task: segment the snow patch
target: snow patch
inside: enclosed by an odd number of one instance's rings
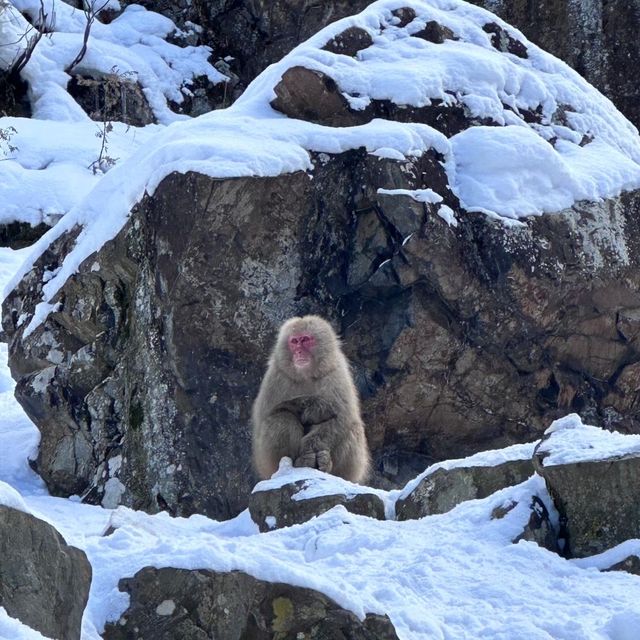
[[[640,435],[633,434],[629,435],[608,431],[595,426],[585,425],[577,414],[571,414],[553,422],[545,433],[546,437],[537,448],[536,453],[542,456],[542,464],[546,467],[563,464],[612,459],[630,456],[640,457]]]

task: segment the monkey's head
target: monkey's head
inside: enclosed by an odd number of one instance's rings
[[[339,350],[339,341],[333,329],[329,323],[318,316],[309,315],[302,317],[295,317],[288,320],[281,327],[276,345],[274,356],[279,366],[290,376],[296,378],[315,378],[323,376],[335,367],[336,361],[336,354]]]

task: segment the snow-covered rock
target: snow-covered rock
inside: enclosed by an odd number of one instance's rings
[[[535,461],[539,473],[543,476],[560,516],[562,529],[560,535],[565,538],[564,553],[569,557],[580,557],[599,554],[626,541],[640,537],[640,436],[622,434],[583,424],[579,417],[573,414],[553,423],[536,449]]]
[[[355,484],[316,470],[291,468],[290,461],[288,465],[281,463],[281,468],[270,480],[262,481],[255,486],[249,498],[249,511],[253,520],[259,527],[262,532],[305,522],[329,510],[337,505],[341,505],[349,512],[382,520],[390,509],[386,506],[390,501],[387,493]]]
[[[403,520],[422,517],[427,515],[447,512],[465,500],[484,498],[501,489],[524,482],[534,473],[532,458],[535,443],[516,445],[500,450],[482,452],[464,459],[447,461],[432,465],[422,474],[413,480],[403,489],[398,498],[395,509],[397,518]]]
[[[281,583],[261,581],[243,572],[188,571],[179,569],[146,567],[131,578],[121,581],[120,588],[130,594],[131,604],[116,623],[108,625],[103,636],[105,640],[128,640],[133,637],[195,640],[202,637],[219,639],[272,637],[285,638],[349,638],[353,640],[399,640],[394,628],[387,615],[367,614],[362,620],[321,593],[312,590]]]

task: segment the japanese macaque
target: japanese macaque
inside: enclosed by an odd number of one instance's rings
[[[355,482],[363,482],[369,473],[370,457],[360,413],[359,401],[348,363],[342,352],[338,338],[329,323],[317,316],[293,317],[282,325],[257,397],[252,410],[253,432],[253,457],[255,468],[261,478],[268,478],[276,471],[283,456],[289,456],[297,467],[312,467]]]

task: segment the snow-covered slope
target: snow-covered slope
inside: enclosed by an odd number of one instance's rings
[[[83,227],[76,249],[66,259],[62,268],[45,286],[43,303],[28,329],[37,327],[50,307],[46,305],[81,262],[123,227],[131,207],[171,172],[197,171],[214,177],[267,176],[312,169],[310,151],[332,153],[363,147],[370,153],[395,158],[420,155],[432,147],[444,158],[449,184],[466,211],[480,211],[507,221],[545,212],[559,211],[582,199],[599,200],[640,186],[640,139],[635,128],[607,100],[567,66],[530,43],[522,35],[486,11],[457,0],[379,0],[358,15],[331,24],[260,75],[232,107],[165,128],[105,175],[85,197],[79,199],[62,221],[36,245],[29,260],[9,284],[10,289],[53,240],[78,223]],[[420,107],[436,103],[463,108],[468,117],[490,125],[473,126],[450,137],[427,125],[376,119],[362,126],[330,127],[285,117],[270,107],[275,87],[287,70],[299,65],[331,76],[356,112],[384,99],[405,107]],[[373,43],[354,57],[333,53],[321,47],[351,26],[367,32]],[[496,24],[526,49],[526,58],[496,49],[483,25]],[[438,44],[413,36],[433,20],[450,31],[451,37]],[[409,6],[417,16],[403,27],[392,11]],[[130,8],[115,23],[134,13]],[[12,193],[5,190],[4,197],[10,202]]]
[[[0,146],[0,223],[16,221],[53,224],[86,196],[102,177],[103,172],[97,164],[103,144],[103,123],[93,122],[66,90],[71,77],[66,70],[81,49],[87,21],[83,12],[62,1],[45,0],[43,4],[47,34],[41,39],[20,75],[28,84],[32,118],[0,117],[0,127],[8,138]],[[165,125],[188,118],[169,109],[168,101],[180,104],[189,92],[189,84],[195,77],[205,77],[214,84],[226,80],[207,60],[211,52],[208,47],[179,46],[168,42],[165,38],[176,30],[170,19],[132,4],[108,25],[96,20],[92,23],[86,54],[73,70],[74,74],[91,77],[119,76],[138,83],[158,123]],[[21,13],[26,13],[35,24],[42,20],[40,0],[14,0],[0,5],[0,69],[9,69],[35,31]],[[107,136],[108,158],[117,163],[123,161],[161,127],[154,125],[135,127],[113,122]],[[99,4],[105,9],[120,7],[113,1]]]

